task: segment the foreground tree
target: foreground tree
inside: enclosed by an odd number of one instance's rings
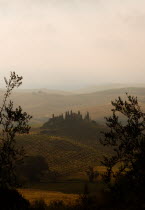
[[[112,116],[107,118],[106,119],[106,124],[109,130],[106,132],[104,132],[104,137],[100,142],[105,146],[111,146],[113,149],[112,155],[109,157],[104,157],[103,165],[107,167],[107,171],[104,175],[104,180],[111,185],[108,186],[113,186],[117,193],[118,191],[118,197],[126,197],[129,201],[129,196],[131,201],[133,202],[141,199],[144,203],[145,189],[144,190],[145,182],[145,113],[141,109],[138,103],[137,97],[131,96],[127,94],[127,99],[123,101],[120,97],[112,103],[113,107],[112,112]],[[116,184],[112,185],[111,184],[112,177]],[[115,166],[119,170],[113,170]]]
[[[30,129],[29,122],[30,118],[32,117],[25,112],[23,112],[21,107],[14,108],[14,106],[13,101],[9,99],[10,96],[13,90],[14,89],[19,87],[22,83],[22,77],[19,77],[15,72],[11,72],[10,77],[9,79],[4,78],[6,86],[6,90],[4,94],[4,96],[2,100],[2,104],[0,108],[0,188],[2,189],[7,188],[11,188],[15,186],[16,186],[16,182],[15,169],[17,164],[19,160],[21,160],[24,153],[23,149],[21,148],[17,148],[16,143],[16,136],[17,134],[21,134],[28,133]]]

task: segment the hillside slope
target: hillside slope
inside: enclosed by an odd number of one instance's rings
[[[100,161],[103,155],[109,151],[105,150],[104,150],[103,146],[100,145],[98,141],[95,142],[96,146],[94,149],[94,145],[91,146],[80,143],[74,140],[69,138],[59,137],[50,137],[47,135],[41,135],[37,134],[35,135],[28,135],[18,136],[17,141],[19,146],[23,146],[26,152],[26,155],[41,155],[46,158],[46,159],[51,170],[56,172],[63,176],[71,175],[79,172],[83,172],[90,166],[94,165],[92,166],[100,165]]]

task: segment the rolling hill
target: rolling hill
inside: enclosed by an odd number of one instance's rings
[[[109,84],[106,84],[102,85],[104,84],[98,85],[92,85],[79,89],[75,91],[73,91],[74,93],[79,94],[91,93],[101,91],[105,91],[111,89],[118,89],[125,88],[134,87],[141,88],[145,88],[145,84],[132,84],[134,83],[130,84],[114,83],[107,83]]]
[[[72,174],[76,174],[80,172],[84,173],[89,166],[98,166],[101,164],[101,160],[104,154],[109,154],[111,149],[105,148],[101,145],[99,140],[101,136],[101,131],[105,131],[106,127],[98,124],[90,118],[89,113],[84,116],[79,112],[76,113],[71,111],[65,113],[65,115],[54,116],[47,121],[41,128],[35,130],[35,132],[32,132],[28,135],[19,135],[17,138],[18,145],[23,146],[27,156],[43,156],[46,160],[49,166],[50,170],[60,175],[58,177],[71,176]]]
[[[111,104],[111,100],[113,100],[119,96],[123,97],[125,96],[125,92],[128,92],[135,96],[138,96],[139,101],[140,101],[143,108],[145,107],[145,88],[123,88],[119,89],[113,89],[102,91],[98,91],[93,93],[85,94],[71,94],[65,95],[61,93],[57,94],[51,94],[46,91],[21,91],[17,91],[13,93],[12,98],[14,101],[16,105],[21,105],[26,112],[30,113],[33,117],[33,122],[40,123],[46,122],[48,118],[52,116],[53,113],[57,115],[63,113],[68,110],[78,111],[79,109],[82,113],[86,113],[86,111],[89,111],[92,119],[99,121],[103,121],[104,116],[106,116],[110,114]],[[1,90],[0,94],[1,96],[3,92]]]
[[[89,167],[87,166],[92,166],[101,165],[100,161],[103,155],[110,152],[109,151],[108,149],[103,147],[97,140],[91,145],[87,145],[74,140],[74,139],[63,137],[50,136],[42,134],[35,134],[31,135],[22,135],[17,137],[18,145],[24,147],[27,156],[35,156],[40,155],[44,157],[47,161],[50,168],[50,170],[54,171],[60,174],[60,176],[67,176],[78,173],[79,172],[83,172]]]
[[[83,135],[81,139],[74,135],[75,131],[71,130],[65,123],[62,129],[55,130],[56,134],[52,132],[40,133],[41,129],[38,129],[36,133],[32,131],[28,136],[23,135],[18,137],[19,141],[19,145],[23,145],[27,155],[41,155],[46,158],[51,169],[52,170],[57,172],[63,176],[67,176],[74,173],[74,174],[80,171],[85,171],[87,167],[91,165],[95,166],[100,164],[100,160],[105,153],[109,154],[110,150],[100,145],[99,140],[100,131],[105,129],[102,127],[96,123],[97,129],[95,128],[93,124],[85,129],[86,124],[77,125],[75,126],[81,128],[82,132],[86,130],[91,130],[91,133],[93,133],[94,137],[92,137],[89,132],[89,136],[86,140]],[[22,92],[15,92],[12,97],[17,105],[21,104],[24,109],[28,112],[34,116],[34,120],[43,118],[41,122],[43,125],[43,122],[47,122],[49,117],[51,117],[52,113],[56,115],[64,112],[68,110],[78,111],[79,110],[83,113],[90,112],[92,119],[98,119],[99,123],[106,115],[110,114],[111,104],[110,100],[113,100],[119,96],[125,97],[125,92],[128,92],[133,95],[137,95],[141,105],[144,110],[145,108],[145,88],[123,88],[121,89],[114,89],[87,94],[69,95],[53,94],[49,94],[45,92]],[[48,130],[50,129],[48,126]]]

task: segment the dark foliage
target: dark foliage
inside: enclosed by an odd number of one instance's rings
[[[16,190],[4,189],[0,189],[0,209],[3,210],[28,210],[30,209],[30,205],[29,201],[28,201],[22,197],[23,196],[19,194]]]
[[[19,165],[17,168],[17,175],[22,183],[24,181],[29,182],[39,182],[41,179],[43,175],[43,173],[49,171],[48,163],[47,162],[43,156],[27,156],[29,157],[25,157],[23,161],[23,164]]]
[[[53,113],[52,118],[49,119],[48,122],[44,123],[43,127],[41,128],[45,128],[52,127],[53,129],[54,125],[56,127],[61,124],[66,123],[73,123],[79,121],[79,122],[84,121],[91,121],[88,111],[87,113],[83,118],[83,116],[80,112],[79,110],[78,113],[77,113],[70,111],[69,113],[69,111],[64,114],[66,115],[61,114],[63,115],[55,116]]]
[[[33,203],[31,208],[33,209],[31,210],[47,210],[48,208],[48,207],[44,201],[45,200],[40,199],[42,200],[38,200]]]
[[[107,171],[104,175],[104,180],[108,183],[112,193],[113,200],[117,202],[120,207],[120,205],[130,207],[135,208],[142,209],[142,207],[145,203],[144,199],[145,197],[145,162],[145,113],[141,109],[139,105],[136,97],[131,96],[127,95],[127,100],[123,101],[120,97],[112,103],[113,107],[112,112],[113,112],[112,116],[106,119],[106,123],[110,130],[104,133],[104,139],[100,142],[104,145],[110,146],[114,148],[114,153],[109,157],[104,157],[103,165],[107,167]],[[123,115],[124,119],[124,122],[121,121],[118,113]],[[113,168],[116,166],[118,170],[114,172]],[[111,183],[113,177],[113,183]]]
[[[11,72],[10,78],[8,81],[5,77],[6,91],[3,98],[1,107],[0,108],[0,188],[10,188],[16,186],[16,182],[15,169],[16,165],[22,157],[24,153],[23,149],[21,147],[20,149],[16,147],[16,146],[15,138],[17,134],[29,133],[30,127],[28,123],[31,118],[32,117],[25,112],[23,112],[21,107],[15,108],[14,107],[13,101],[9,100],[10,94],[11,96],[12,91],[15,87],[19,87],[22,83],[22,78],[15,74],[15,72]]]
[[[72,138],[81,142],[88,142],[96,140],[97,133],[99,135],[100,132],[99,127],[95,121],[91,120],[91,119],[88,112],[87,113],[83,118],[82,114],[78,111],[78,113],[75,113],[71,111],[72,112],[66,112],[65,115],[55,116],[54,115],[42,126],[42,130],[41,133],[44,133],[49,135],[58,136],[63,136]]]

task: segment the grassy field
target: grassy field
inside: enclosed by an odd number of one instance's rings
[[[61,182],[57,183],[47,183],[34,185],[27,188],[18,189],[21,194],[27,199],[31,202],[42,199],[48,204],[52,201],[61,200],[62,200],[66,203],[72,203],[76,201],[79,197],[80,195],[84,193],[85,182]],[[90,194],[93,194],[97,192],[101,189],[103,185],[99,183],[88,183],[88,189]]]
[[[93,183],[89,183],[86,176],[85,177],[83,173],[79,173],[71,176],[65,177],[64,176],[62,181],[51,183],[53,182],[45,183],[29,184],[25,186],[25,188],[18,189],[19,192],[27,199],[32,203],[33,202],[37,200],[41,200],[42,199],[48,204],[52,201],[61,200],[65,203],[74,203],[78,199],[80,195],[84,193],[84,191],[86,183],[87,183],[88,189],[89,194],[93,194],[99,192],[104,188],[104,184],[101,181],[100,177],[98,177],[97,181]],[[95,169],[99,171],[99,173],[101,173],[105,171],[105,167],[96,166]]]
[[[75,194],[66,194],[59,192],[53,192],[45,190],[33,189],[21,189],[17,190],[23,195],[23,197],[30,201],[32,203],[37,200],[41,200],[41,199],[45,201],[46,204],[50,204],[50,202],[58,200],[63,200],[65,204],[66,203],[72,203],[76,201],[79,197],[79,195]]]

